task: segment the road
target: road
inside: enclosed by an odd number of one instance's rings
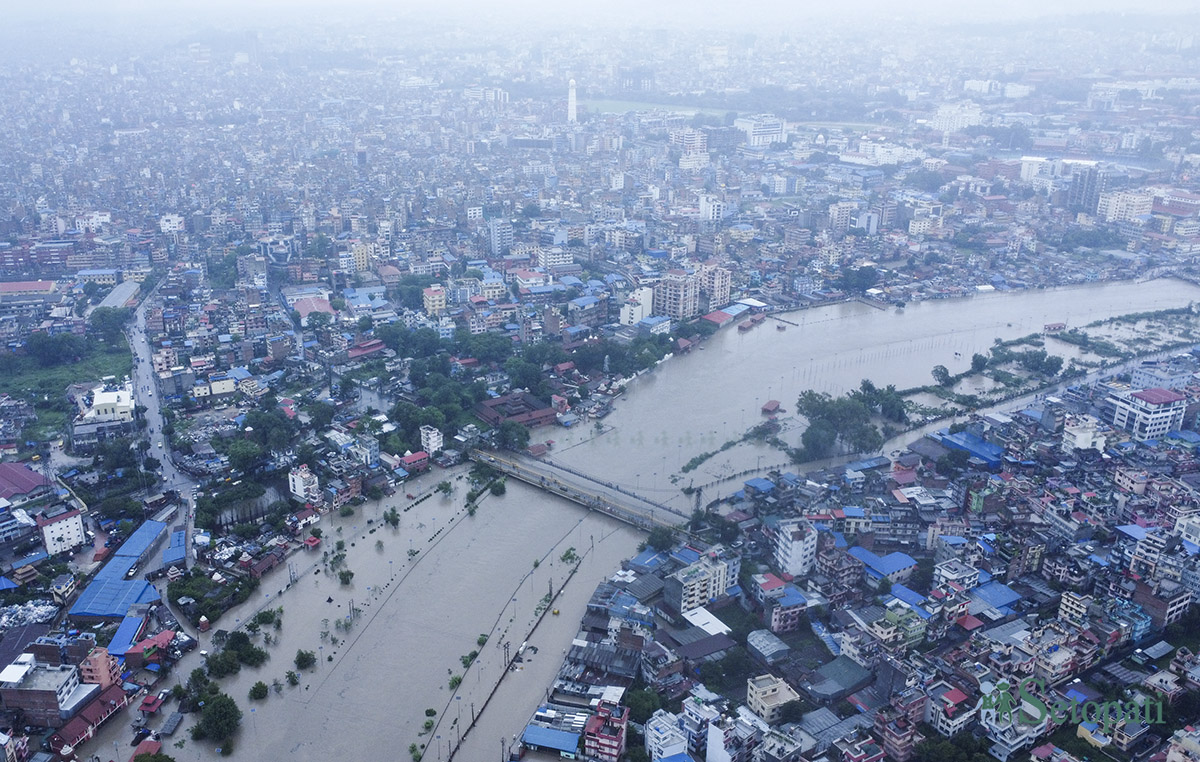
[[[185,515],[190,543],[192,508],[191,491],[198,483],[185,473],[176,468],[170,455],[169,443],[163,433],[163,422],[160,396],[156,393],[152,362],[152,353],[145,331],[145,321],[152,291],[137,307],[132,327],[128,331],[127,336],[134,356],[133,371],[134,401],[145,408],[144,416],[148,424],[146,430],[151,446],[148,453],[161,462],[160,473],[163,479],[162,490],[175,489],[185,501]]]

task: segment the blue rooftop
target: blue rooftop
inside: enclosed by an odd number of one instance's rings
[[[848,553],[862,562],[869,569],[881,575],[886,576],[916,564],[915,560],[906,554],[899,552],[890,553],[882,558],[871,551],[861,547],[856,546],[849,549]]]
[[[1002,447],[986,441],[967,431],[961,431],[951,435],[947,429],[939,432],[941,444],[950,448],[965,451],[970,455],[983,461],[991,467],[998,466],[1005,452]]]
[[[997,580],[993,580],[987,583],[979,585],[971,591],[971,596],[1004,613],[1011,613],[1010,607],[1023,597]]]
[[[746,481],[743,485],[761,493],[768,493],[775,489],[775,484],[767,478],[758,477]]]
[[[107,649],[110,654],[119,658],[124,656],[132,645],[136,643],[145,620],[139,616],[125,616],[112,638]]]
[[[158,602],[161,598],[154,586],[144,580],[126,579],[126,573],[141,561],[166,528],[166,523],[147,520],[117,549],[112,558],[96,575],[91,583],[83,590],[70,610],[70,616],[113,619],[125,616],[131,605]]]
[[[522,736],[522,740],[529,745],[565,752],[574,755],[578,753],[580,734],[557,730],[531,724],[527,726]]]
[[[801,592],[801,591],[792,585],[786,584],[783,590],[783,594],[777,599],[781,606],[796,606],[807,605],[807,599]]]

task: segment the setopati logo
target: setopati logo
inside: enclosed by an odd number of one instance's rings
[[[1010,683],[1001,680],[992,692],[983,696],[980,705],[981,710],[993,710],[1001,723],[1010,724],[1015,721],[1027,724],[1038,724],[1048,719],[1057,724],[1088,722],[1094,722],[1103,734],[1108,735],[1123,722],[1153,724],[1164,724],[1162,701],[1146,701],[1141,705],[1132,701],[1080,701],[1059,697],[1049,702],[1041,697],[1047,693],[1044,681],[1038,678],[1028,677],[1017,683],[1017,697],[1012,696]]]

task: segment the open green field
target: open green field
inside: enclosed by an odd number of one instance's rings
[[[65,397],[66,388],[72,383],[98,381],[105,376],[123,377],[130,374],[132,367],[132,354],[123,337],[119,345],[108,346],[92,343],[90,353],[77,362],[66,362],[45,368],[32,358],[14,355],[4,358],[3,371],[0,375],[0,392],[14,398],[29,400],[39,416],[32,432],[40,438],[49,438],[64,431],[73,412]]]

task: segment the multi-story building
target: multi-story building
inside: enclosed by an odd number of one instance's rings
[[[653,314],[667,316],[677,321],[690,319],[699,313],[699,298],[700,292],[698,279],[694,274],[681,270],[669,270],[654,287]]]
[[[785,128],[785,124],[782,119],[771,114],[759,114],[737,118],[734,122],[733,127],[741,131],[745,136],[746,145],[752,147],[764,147],[772,144],[785,142],[787,138]]]
[[[915,754],[915,746],[925,739],[918,729],[919,722],[923,722],[929,700],[927,695],[917,688],[910,688],[892,696],[888,705],[880,708],[876,713],[873,730],[873,734],[880,744],[888,758],[897,762],[906,762]]]
[[[705,264],[699,271],[701,282],[701,292],[708,297],[709,309],[717,309],[728,304],[730,299],[732,280],[732,274],[729,269],[715,264]]]
[[[621,325],[631,326],[635,325],[652,314],[654,299],[654,290],[647,287],[641,287],[632,291],[621,306],[620,317]]]
[[[435,284],[423,290],[422,295],[423,307],[426,314],[432,316],[437,316],[442,314],[446,310],[447,304],[447,293],[443,287],[439,284]]]
[[[72,714],[84,705],[87,699],[99,690],[96,684],[81,683],[78,668],[68,664],[53,665],[37,662],[32,654],[22,654],[11,664],[0,672],[0,696],[6,709],[20,713],[24,724],[56,728],[61,727]]]
[[[961,689],[942,680],[935,683],[927,689],[929,700],[925,708],[925,722],[932,726],[941,736],[950,737],[965,729],[974,719],[976,711],[975,702],[971,702],[967,694]]]
[[[782,678],[767,674],[747,679],[747,707],[765,722],[772,725],[777,723],[782,715],[783,708],[788,702],[798,700],[799,696]]]
[[[675,608],[681,615],[701,607],[718,597],[724,594],[729,585],[728,568],[725,562],[703,555],[698,561],[671,574],[665,581],[663,592],[665,601]]]
[[[645,747],[651,762],[655,762],[665,757],[669,757],[686,752],[688,748],[687,739],[679,726],[679,717],[661,709],[655,712],[644,725],[644,731]]]
[[[76,400],[81,412],[72,420],[72,443],[78,449],[89,450],[99,442],[112,438],[126,435],[133,431],[135,423],[135,404],[131,382],[116,386],[99,386]]]
[[[290,495],[301,503],[320,504],[321,496],[319,478],[309,470],[307,464],[302,464],[290,470],[288,479]]]
[[[949,559],[935,565],[934,570],[934,586],[954,584],[968,590],[979,584],[979,570],[957,559]]]
[[[427,425],[420,427],[419,431],[421,440],[421,449],[432,457],[444,448],[444,438],[441,430],[436,427]]]
[[[85,529],[80,511],[60,506],[59,508],[39,514],[36,519],[47,554],[51,556],[70,551],[86,543]]]
[[[1120,391],[1109,396],[1107,401],[1112,410],[1113,426],[1130,432],[1133,439],[1140,441],[1160,438],[1169,432],[1182,427],[1188,399],[1177,391],[1155,388],[1136,391]]]
[[[1065,591],[1061,598],[1058,614],[1059,618],[1072,622],[1079,626],[1086,619],[1088,608],[1091,604],[1092,599],[1091,595],[1084,595],[1071,591]]]
[[[1175,730],[1172,735],[1168,745],[1166,762],[1200,762],[1200,730],[1189,727]]]
[[[1069,454],[1077,450],[1085,450],[1092,449],[1103,451],[1107,443],[1107,436],[1099,420],[1088,414],[1068,419],[1064,426],[1060,449],[1065,453]]]
[[[794,518],[781,521],[774,531],[774,558],[776,566],[782,571],[795,577],[808,574],[816,560],[817,542],[817,531],[805,518]]]
[[[98,685],[102,691],[119,681],[121,673],[121,663],[103,647],[96,647],[79,663],[80,679],[82,683]]]
[[[588,718],[584,730],[584,752],[587,757],[602,762],[617,762],[624,753],[626,744],[626,731],[630,709],[602,701],[598,706],[595,714]]]
[[[1140,216],[1150,214],[1153,204],[1153,195],[1147,192],[1121,190],[1100,194],[1095,215],[1107,223],[1126,222]]]
[[[514,243],[514,230],[510,221],[503,219],[493,219],[488,222],[489,247],[493,256],[501,256],[507,253]]]

